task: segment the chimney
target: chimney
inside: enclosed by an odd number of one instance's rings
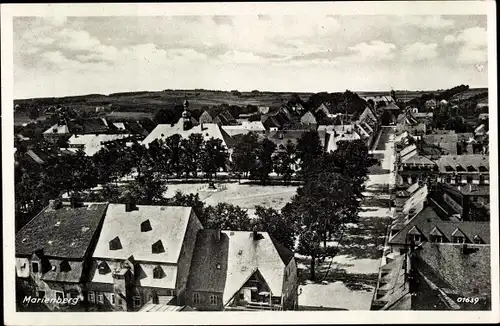
[[[134,201],[130,199],[129,198],[125,204],[125,210],[126,212],[130,212],[138,209],[137,208],[135,201]]]
[[[200,124],[200,130],[203,131],[204,129],[204,125],[202,121]]]
[[[70,204],[71,208],[77,208],[82,206],[82,204],[81,200],[78,195],[75,194],[71,196],[70,200]]]
[[[155,304],[159,304],[159,297],[157,292],[155,290],[152,295],[152,303]]]
[[[218,244],[221,240],[221,231],[220,229],[216,229],[215,232],[215,240]]]

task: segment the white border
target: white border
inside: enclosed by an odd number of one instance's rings
[[[459,323],[500,322],[498,245],[498,198],[497,113],[496,11],[494,1],[464,1],[374,2],[361,2],[269,3],[207,3],[185,4],[74,4],[1,5],[1,33],[2,47],[1,56],[2,114],[3,176],[4,278],[4,324],[9,325],[62,325],[97,324],[120,325],[147,324],[157,325],[168,324],[216,324],[220,325],[235,324],[265,324],[361,323],[391,324],[396,323]],[[147,16],[170,15],[204,15],[287,14],[313,14],[318,12],[345,15],[389,14],[401,15],[436,14],[457,15],[488,14],[488,48],[490,127],[491,220],[492,312],[470,312],[374,311],[290,312],[271,312],[251,313],[235,312],[213,313],[204,312],[186,313],[68,313],[15,313],[15,290],[13,260],[14,262],[14,210],[13,149],[13,103],[13,60],[12,45],[13,37],[12,16],[51,16],[55,15],[74,16]]]

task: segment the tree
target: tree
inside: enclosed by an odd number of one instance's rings
[[[181,162],[180,163],[182,153],[181,142],[182,137],[178,134],[174,134],[166,139],[165,140],[164,146],[168,149],[169,153],[168,157],[169,159],[167,163],[168,165],[168,171],[173,174],[177,174],[181,173],[182,169]]]
[[[133,181],[128,185],[127,190],[129,190],[132,197],[140,204],[154,204],[161,203],[164,199],[163,194],[167,191],[167,187],[166,182],[161,179],[158,175],[151,172],[147,172],[139,176]]]
[[[227,150],[220,139],[216,139],[212,137],[212,138],[205,142],[204,147],[202,151],[201,158],[201,162],[202,170],[209,176],[210,180],[214,174],[216,176],[217,171],[221,169],[225,169],[227,160],[229,156]]]
[[[257,150],[257,161],[255,166],[252,171],[252,175],[256,177],[264,184],[266,184],[269,178],[269,173],[273,172],[273,161],[272,156],[277,146],[271,141],[266,138],[262,142],[261,141]]]
[[[198,193],[194,194],[184,194],[178,190],[173,197],[168,199],[167,202],[168,205],[177,206],[181,206],[192,207],[197,217],[203,226],[205,227],[207,226],[208,218],[204,202],[200,200]]]
[[[208,206],[206,209],[207,219],[207,223],[206,227],[210,229],[235,230],[234,231],[251,231],[251,222],[246,211],[237,206],[231,204],[225,203],[220,203],[215,206]]]
[[[356,189],[352,185],[352,180],[347,176],[329,171],[323,171],[309,175],[303,186],[297,189],[297,194],[293,197],[291,202],[283,208],[282,213],[288,221],[292,221],[298,225],[299,235],[299,243],[298,252],[305,255],[311,256],[311,279],[315,280],[315,267],[316,259],[335,255],[336,251],[331,248],[327,247],[327,240],[333,235],[337,241],[341,239],[347,223],[357,220],[359,209],[359,203]],[[323,240],[323,247],[320,245]]]
[[[158,111],[155,115],[154,120],[159,124],[176,124],[182,116],[183,108],[183,107],[178,105],[170,108],[163,108]]]
[[[277,176],[282,176],[284,183],[287,184],[291,179],[294,172],[295,156],[295,147],[294,143],[289,140],[286,145],[284,150],[279,150],[277,154],[273,157],[274,171],[279,175]]]
[[[317,131],[310,130],[302,134],[300,138],[298,139],[296,149],[296,158],[298,159],[300,166],[300,172],[303,178],[306,178],[309,172],[309,170],[313,168],[313,164],[314,160],[320,156],[323,152],[322,146],[320,140],[319,135]]]
[[[182,139],[180,145],[181,147],[180,164],[185,173],[186,179],[187,179],[191,173],[195,176],[200,166],[200,159],[204,142],[203,136],[200,134],[192,134],[186,139]]]
[[[255,213],[257,217],[254,222],[255,229],[262,231],[267,232],[281,244],[288,248],[293,250],[295,246],[295,240],[296,228],[295,221],[291,221],[287,219],[287,215],[283,215],[273,208],[267,208],[260,206],[256,206],[256,211]]]
[[[33,105],[29,107],[28,111],[28,115],[31,120],[37,120],[40,115],[40,112],[37,106]]]
[[[256,134],[250,132],[242,136],[241,141],[237,142],[232,154],[233,168],[234,172],[242,173],[246,177],[249,171],[255,169],[257,158],[257,153],[259,145],[258,138]]]

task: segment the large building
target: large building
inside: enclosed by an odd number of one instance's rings
[[[130,311],[137,310],[154,297],[169,297],[179,304],[184,304],[185,292],[197,233],[203,227],[190,207],[158,206],[147,206],[130,204],[110,204],[106,213],[101,234],[93,255],[93,261],[88,288],[88,301],[104,309]]]
[[[187,301],[188,305],[199,310],[235,310],[239,311],[252,310],[297,310],[297,298],[298,279],[296,262],[293,253],[275,240],[266,232],[223,231],[217,230],[203,230],[198,233],[195,251],[188,282]]]
[[[54,200],[16,234],[16,273],[18,280],[19,292],[25,295],[16,299],[28,310],[36,310],[41,307],[42,303],[24,305],[25,298],[29,297],[47,301],[45,306],[53,310],[68,308],[68,304],[61,304],[62,300],[74,299],[79,308],[85,302],[86,294],[86,285],[92,261],[92,253],[96,244],[108,204],[103,203],[81,204],[75,201],[70,204]]]

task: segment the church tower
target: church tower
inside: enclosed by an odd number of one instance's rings
[[[192,125],[191,116],[189,110],[188,112],[189,104],[189,103],[187,99],[185,99],[183,104],[184,108],[184,110],[182,113],[183,126],[183,130],[187,130],[191,129]]]

